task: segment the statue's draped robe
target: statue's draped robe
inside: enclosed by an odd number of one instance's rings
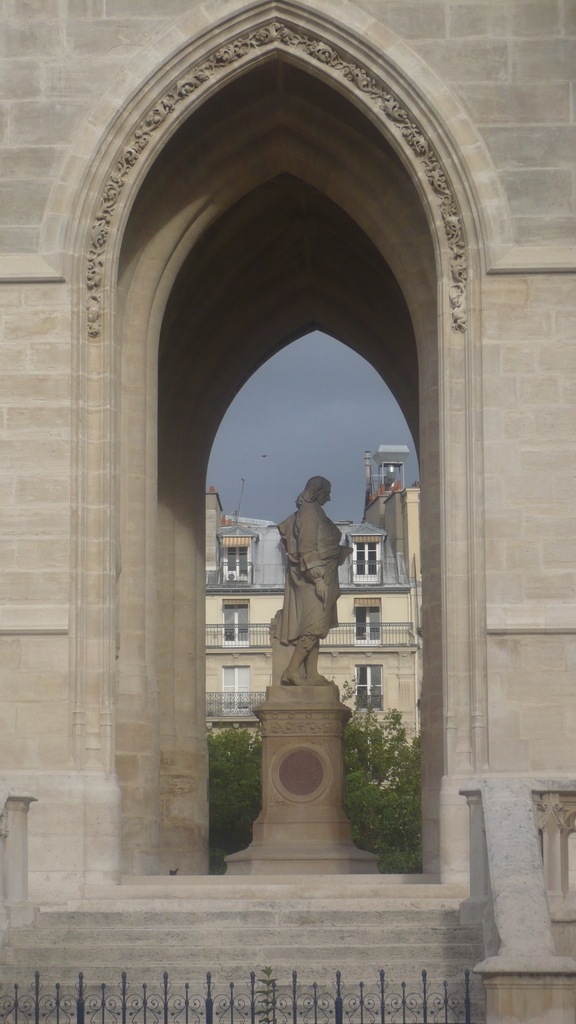
[[[338,577],[338,567],[342,555],[346,555],[347,549],[340,548],[341,532],[327,516],[318,502],[303,502],[298,511],[279,524],[278,528],[287,554],[287,565],[284,601],[278,638],[284,644],[295,644],[300,636],[306,634],[322,638],[326,637],[330,629],[337,625],[337,600],[340,593]],[[325,604],[318,598],[310,571],[318,567],[322,568],[326,594]]]

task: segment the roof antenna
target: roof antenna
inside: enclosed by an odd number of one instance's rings
[[[244,489],[245,479],[241,477],[241,487],[239,499],[238,506],[233,515],[237,524],[238,521]]]

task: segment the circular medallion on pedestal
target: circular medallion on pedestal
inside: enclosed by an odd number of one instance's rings
[[[324,780],[324,765],[316,753],[308,748],[303,747],[294,749],[284,757],[279,766],[278,771],[279,781],[288,794],[299,797],[311,796],[320,788]]]

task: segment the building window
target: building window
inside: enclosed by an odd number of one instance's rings
[[[233,582],[235,580],[248,580],[248,546],[227,546],[224,550],[224,559],[225,581]]]
[[[379,545],[377,541],[356,541],[354,544],[354,575],[356,579],[365,582],[378,582],[378,551]]]
[[[248,646],[249,642],[249,603],[243,604],[223,604],[223,619],[224,645],[241,646]]]
[[[357,708],[364,709],[383,710],[382,675],[382,665],[356,665],[356,704]]]
[[[223,691],[226,693],[244,693],[250,691],[250,666],[231,666],[229,667],[223,667]]]
[[[355,612],[355,642],[358,644],[380,644],[381,640],[380,609],[379,605],[372,606],[356,606],[354,610]]]

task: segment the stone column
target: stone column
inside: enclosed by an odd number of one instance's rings
[[[28,833],[27,820],[30,804],[37,799],[28,795],[18,796],[11,795],[7,798],[4,813],[4,837],[3,882],[5,902],[9,912],[11,926],[30,923],[33,919],[33,908],[28,903]]]
[[[254,824],[252,844],[245,850],[226,857],[229,874],[324,874],[377,873],[377,856],[355,848],[351,838],[351,826],[343,809],[344,785],[343,729],[352,712],[340,702],[337,685],[331,684],[319,686],[268,686],[266,701],[254,710],[262,725],[262,811]]]

